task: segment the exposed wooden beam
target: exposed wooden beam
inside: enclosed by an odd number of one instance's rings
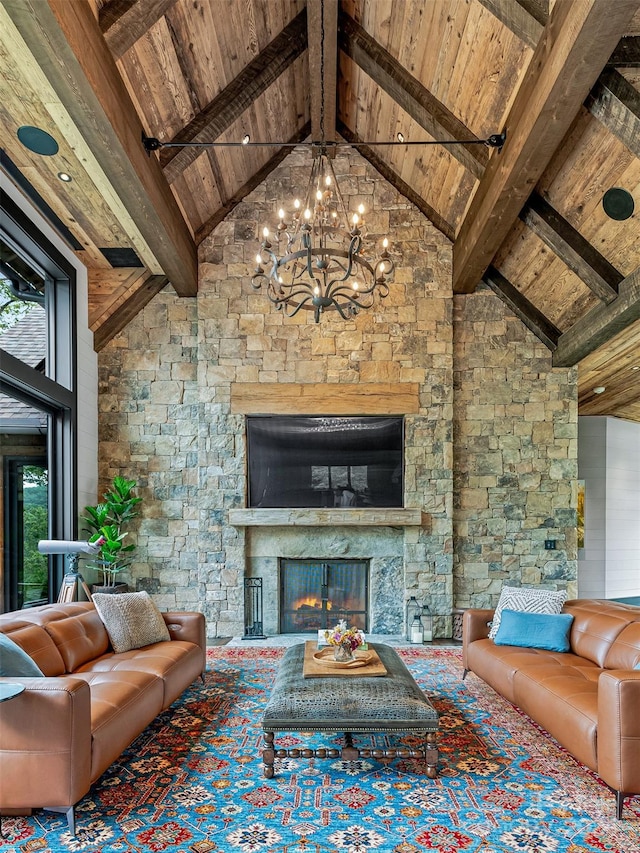
[[[555,349],[561,334],[560,330],[550,321],[507,279],[495,267],[489,267],[482,279],[490,288],[530,330],[535,336],[551,350]]]
[[[47,106],[60,135],[68,140],[83,163],[100,196],[111,208],[135,251],[152,273],[167,275],[179,295],[194,295],[197,291],[197,252],[192,237],[156,160],[147,156],[141,143],[142,126],[99,28],[91,7],[85,0],[70,3],[63,0],[4,0],[2,7],[20,40],[20,50],[27,63],[33,61],[33,90],[42,91],[42,77],[49,88]]]
[[[618,297],[609,305],[600,304],[591,309],[587,314],[561,335],[553,359],[553,366],[562,367],[573,366],[640,318],[640,268],[638,268],[621,282]]]
[[[117,294],[117,298],[111,308],[94,328],[94,350],[99,353],[113,337],[125,328],[128,324],[151,300],[158,293],[169,283],[168,277],[162,276],[146,275],[136,286]]]
[[[637,321],[605,344],[583,359],[578,366],[578,405],[580,414],[614,414],[619,417],[640,421],[640,400],[638,396],[638,387],[640,380],[640,321]],[[599,395],[593,394],[593,387],[604,386],[607,392]]]
[[[336,106],[338,45],[337,41],[338,25],[338,0],[307,0],[308,20],[309,76],[311,131],[313,141],[334,141],[336,136]]]
[[[380,45],[357,23],[347,13],[340,13],[339,48],[347,55],[410,116],[435,140],[454,139],[473,140],[477,138],[462,122],[410,74],[390,53]],[[470,146],[457,145],[446,150],[477,178],[482,176],[489,160],[489,155],[486,147],[475,144]]]
[[[534,191],[520,214],[522,220],[601,300],[608,304],[617,297],[618,287],[624,276],[617,270],[563,217],[543,198]]]
[[[223,219],[251,192],[262,183],[265,179],[286,157],[292,150],[288,147],[283,147],[272,157],[240,188],[228,199],[222,205],[197,231],[195,236],[196,244],[200,245]],[[301,142],[309,136],[311,126],[309,121],[305,126],[298,131],[288,142],[294,144]]]
[[[304,8],[272,42],[251,61],[236,78],[227,85],[200,114],[194,117],[171,141],[180,143],[191,142],[213,142],[242,115],[245,110],[303,53],[307,45],[307,14]],[[203,152],[200,148],[166,148],[160,150],[160,161],[167,179],[172,182]]]
[[[619,68],[623,67],[632,68],[636,68],[640,67],[640,36],[625,36],[620,41],[616,47],[607,64],[607,67],[615,67]]]
[[[586,105],[590,112],[633,153],[636,157],[640,157],[640,94],[616,69],[607,69],[600,76],[586,100]]]
[[[478,1],[503,24],[529,47],[533,49],[537,44],[546,23],[548,12],[548,4],[543,2],[535,2],[535,0],[526,0],[506,2],[502,0],[480,0]]]
[[[473,291],[510,230],[524,203],[546,167],[638,6],[640,0],[621,0],[613,5],[607,0],[583,0],[579,3],[556,3],[530,62],[529,71],[517,93],[506,123],[507,139],[501,153],[494,153],[463,220],[453,250],[453,273],[454,291],[461,293]]]
[[[454,239],[454,228],[410,186],[399,177],[371,147],[363,145],[357,136],[350,131],[343,123],[338,121],[338,130],[341,136],[349,142],[358,144],[358,151],[397,191],[413,204],[431,221],[434,226],[450,240]]]
[[[99,24],[115,60],[119,59],[175,4],[176,0],[112,0],[108,4],[101,7],[99,14]]]

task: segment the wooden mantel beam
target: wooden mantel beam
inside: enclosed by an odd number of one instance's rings
[[[83,161],[89,164],[89,173],[100,195],[112,209],[122,226],[123,234],[131,243],[152,274],[166,276],[180,296],[194,296],[197,292],[197,250],[191,234],[155,157],[148,157],[141,142],[143,127],[87,0],[3,0],[3,5],[24,51],[25,44],[33,61],[35,86],[44,74],[56,99],[47,106],[61,136],[65,136]]]
[[[640,4],[640,0],[619,0],[614,5],[608,0],[582,0],[578,3],[569,2],[555,4],[532,57],[527,75],[517,94],[506,122],[507,139],[501,153],[494,153],[459,230],[453,252],[453,290],[458,293],[473,292],[514,223],[521,209],[553,155],[590,90]]]

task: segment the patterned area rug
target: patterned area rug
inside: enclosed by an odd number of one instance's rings
[[[0,851],[85,851],[91,853],[143,853],[162,851],[249,853],[497,853],[640,853],[640,797],[626,802],[623,822],[615,819],[614,796],[597,778],[473,675],[461,682],[461,660],[458,648],[406,649],[399,652],[440,713],[441,726],[439,778],[431,781],[413,761],[397,760],[388,769],[372,760],[355,761],[287,759],[277,762],[275,778],[267,781],[262,775],[260,719],[283,648],[212,648],[206,686],[197,683],[147,729],[77,806],[77,837],[71,837],[61,816],[38,811],[32,818],[3,818]],[[277,742],[290,747],[329,744],[318,736],[278,737]],[[381,741],[364,738],[365,745],[381,745]]]

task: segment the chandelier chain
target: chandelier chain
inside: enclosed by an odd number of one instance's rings
[[[320,137],[323,144],[326,142],[325,138],[324,117],[325,95],[324,51],[325,43],[324,14],[324,0],[321,0],[320,5]]]

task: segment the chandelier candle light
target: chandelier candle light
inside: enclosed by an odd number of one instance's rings
[[[337,310],[344,319],[354,317],[359,310],[373,307],[376,292],[382,299],[390,293],[387,282],[396,267],[388,252],[388,239],[384,237],[379,258],[372,263],[361,254],[365,212],[363,204],[349,217],[335,176],[328,145],[320,144],[314,148],[314,159],[304,205],[296,198],[289,222],[283,207],[279,211],[279,221],[272,236],[267,226],[263,230],[261,248],[256,258],[256,268],[252,277],[253,288],[260,289],[265,283],[267,296],[277,309],[292,317],[302,309],[313,310],[316,324],[325,310]]]

